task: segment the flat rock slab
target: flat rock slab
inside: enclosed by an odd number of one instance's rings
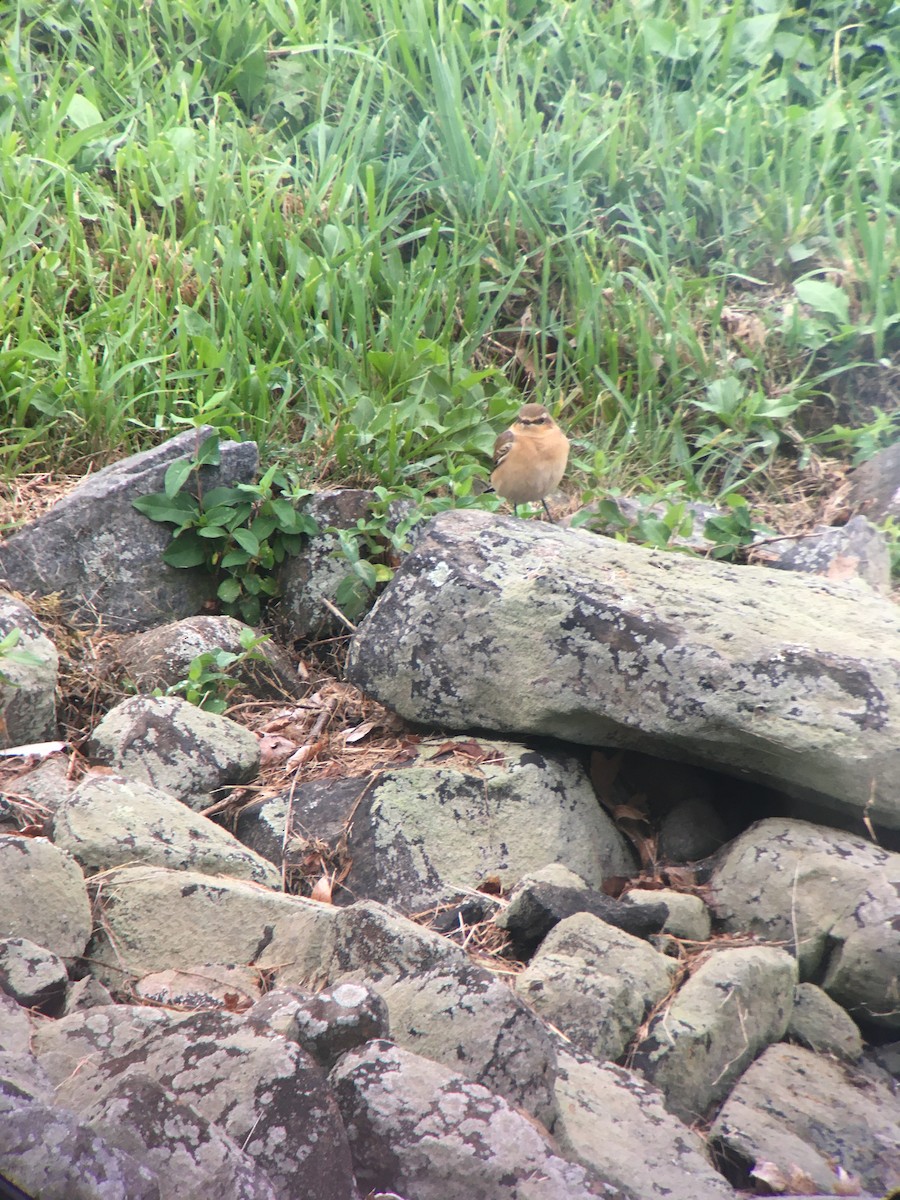
[[[861,1185],[860,1190],[880,1196],[900,1180],[900,1102],[887,1075],[862,1071],[799,1047],[782,1044],[769,1047],[743,1075],[724,1104],[709,1134],[716,1155],[724,1160],[735,1183],[744,1187],[754,1166],[762,1162],[777,1169],[786,1180],[798,1172],[806,1177],[808,1190],[839,1194],[839,1169]],[[846,1188],[843,1194],[859,1194]]]
[[[471,511],[453,511],[434,517],[353,640],[348,666],[350,680],[409,720],[459,730],[479,727],[509,733],[541,733],[588,744],[623,747],[713,766],[794,792],[844,816],[900,827],[900,609],[867,589],[758,568],[734,566],[623,544],[585,533]]]
[[[192,811],[175,797],[147,784],[118,775],[89,773],[58,808],[51,823],[54,843],[73,855],[88,876],[120,865],[140,863],[251,880],[274,889],[281,889],[281,875],[272,864],[243,846],[231,833]]]
[[[479,1084],[468,1081],[447,1068],[384,1041],[374,1041],[345,1055],[330,1074],[350,1140],[360,1190],[396,1189],[419,1200],[561,1200],[586,1200],[590,1197],[607,1197],[611,1200],[638,1200],[637,1194],[605,1184],[589,1170],[560,1158],[547,1134],[537,1124]]]
[[[610,1063],[601,1063],[563,1049],[558,1053],[555,1092],[558,1114],[551,1130],[563,1153],[587,1165],[607,1181],[630,1190],[645,1200],[727,1200],[735,1195],[726,1181],[710,1164],[703,1140],[665,1109],[661,1094],[638,1075]]]
[[[185,432],[152,449],[128,457],[92,475],[32,523],[0,542],[0,573],[17,591],[42,595],[59,593],[65,611],[73,623],[93,628],[100,620],[106,629],[122,632],[140,630],[196,613],[215,592],[215,578],[202,568],[180,569],[166,565],[161,558],[171,539],[172,526],[152,521],[133,508],[135,498],[161,492],[166,471],[173,461],[193,456],[212,431],[211,426]],[[221,465],[203,468],[201,476],[204,489],[254,480],[259,462],[256,443],[220,443]]]

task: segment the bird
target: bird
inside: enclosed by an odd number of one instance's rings
[[[569,449],[569,440],[554,420],[547,408],[538,404],[527,404],[521,407],[514,423],[496,439],[493,455],[494,469],[490,478],[494,490],[512,504],[515,513],[519,504],[540,500],[549,519],[554,521],[544,498],[557,488],[565,472]]]

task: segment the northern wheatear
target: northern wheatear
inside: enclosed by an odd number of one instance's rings
[[[494,469],[491,476],[491,482],[496,492],[511,503],[515,514],[518,504],[541,500],[549,520],[553,520],[544,498],[559,486],[566,468],[570,443],[545,406],[536,404],[526,404],[521,408],[513,425],[496,439],[494,450]]]

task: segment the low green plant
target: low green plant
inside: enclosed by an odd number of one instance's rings
[[[224,713],[234,692],[241,684],[240,679],[235,677],[234,671],[249,663],[263,661],[265,656],[258,648],[268,640],[268,635],[257,635],[250,629],[243,629],[240,635],[241,651],[211,650],[199,654],[190,662],[185,678],[164,689],[155,689],[154,695],[181,696],[189,702],[206,711],[218,714]]]
[[[163,556],[165,563],[178,568],[202,567],[218,580],[217,595],[223,611],[255,625],[260,619],[263,604],[279,592],[274,570],[289,553],[298,553],[304,536],[318,531],[314,521],[296,509],[295,502],[309,492],[294,485],[283,468],[273,464],[257,483],[215,487],[204,492],[201,469],[220,463],[219,437],[216,432],[205,439],[194,457],[176,460],[166,471],[163,492],[138,498],[133,505],[150,519],[175,526],[172,539]]]
[[[18,627],[14,627],[0,639],[0,663],[4,660],[9,664],[15,663],[25,666],[38,666],[42,664],[42,660],[32,652],[25,649],[18,648],[22,635],[22,630]],[[20,687],[0,668],[0,685],[11,687]]]
[[[765,531],[763,527],[754,522],[750,506],[744,497],[736,494],[723,496],[720,502],[725,504],[729,511],[706,520],[704,528],[704,535],[715,544],[711,552],[712,558],[733,560],[740,557],[747,547],[753,544],[759,534]]]
[[[377,588],[390,580],[399,561],[412,547],[411,535],[417,526],[440,512],[452,508],[497,508],[501,501],[492,493],[475,493],[473,486],[480,473],[471,463],[465,463],[456,468],[452,465],[437,482],[438,491],[427,491],[408,485],[392,488],[376,485],[368,515],[347,528],[329,527],[326,531],[338,539],[339,544],[335,552],[346,560],[349,570],[338,586],[333,601],[348,620],[353,621],[363,612]]]

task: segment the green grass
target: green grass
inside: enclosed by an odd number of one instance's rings
[[[856,363],[889,364],[900,348],[900,275],[897,246],[900,13],[896,0],[816,0],[795,9],[780,0],[606,0],[325,0],[66,3],[19,0],[0,14],[0,416],[0,471],[8,475],[111,458],[201,421],[260,440],[265,456],[298,461],[308,480],[426,488],[486,470],[492,439],[523,399],[542,398],[576,438],[573,475],[584,488],[680,482],[687,495],[726,493],[765,473],[779,455],[803,445],[803,414],[815,406],[830,445],[852,449],[861,436],[827,432],[832,383]],[[894,416],[867,412],[875,446],[898,436]]]

